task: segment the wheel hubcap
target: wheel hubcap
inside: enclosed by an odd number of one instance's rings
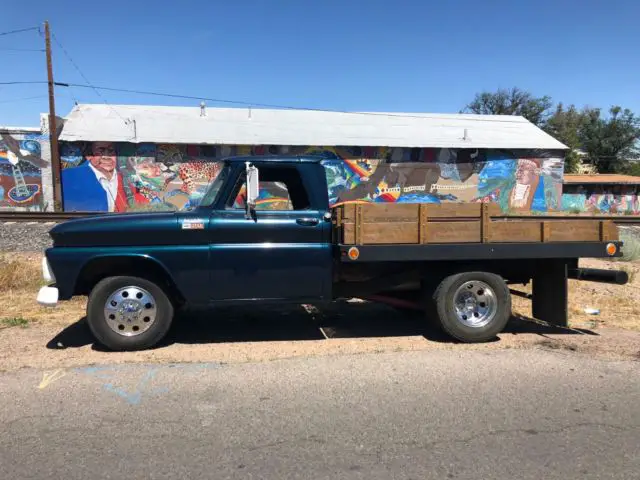
[[[104,309],[104,314],[106,322],[113,331],[123,336],[133,336],[138,335],[148,330],[155,321],[156,317],[156,304],[155,299],[149,292],[142,288],[135,286],[127,286],[117,290],[107,299]]]
[[[453,297],[454,307],[457,320],[465,326],[478,328],[485,326],[495,317],[497,310],[497,304],[495,292],[489,285],[481,281],[468,281],[459,286]]]

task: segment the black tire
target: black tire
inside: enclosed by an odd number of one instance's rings
[[[486,272],[465,272],[449,276],[442,280],[432,293],[431,297],[427,302],[426,311],[428,316],[435,316],[442,330],[450,336],[462,342],[469,343],[485,342],[493,339],[506,327],[511,315],[511,296],[507,285],[503,279],[498,275]],[[456,313],[454,302],[454,296],[461,286],[466,284],[466,288],[473,286],[473,282],[481,282],[487,285],[493,291],[495,308],[489,310],[494,312],[485,325],[471,326],[462,321]]]
[[[98,342],[108,348],[115,351],[126,351],[147,349],[153,347],[165,337],[171,325],[174,315],[174,307],[166,292],[156,284],[146,279],[128,276],[116,276],[106,278],[97,283],[90,293],[87,308],[87,319],[90,330]],[[155,319],[146,331],[132,336],[124,336],[111,329],[107,322],[104,311],[105,305],[110,296],[119,289],[130,286],[139,287],[150,293],[155,298]]]

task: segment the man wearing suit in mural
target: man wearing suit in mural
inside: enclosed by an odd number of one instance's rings
[[[121,173],[116,170],[117,160],[115,146],[110,142],[92,142],[91,147],[91,155],[87,155],[87,161],[79,166],[62,170],[62,183],[64,207],[65,211],[94,211],[125,212],[128,207],[128,201],[125,189],[125,181]],[[134,193],[135,203],[145,203],[144,199],[139,195]],[[134,186],[128,184],[128,189],[132,192],[136,191]]]

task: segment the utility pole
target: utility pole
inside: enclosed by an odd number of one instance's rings
[[[62,193],[60,174],[61,176],[61,167],[58,142],[55,107],[53,70],[51,48],[50,30],[48,21],[44,21],[45,44],[48,85],[49,109],[49,131],[51,154],[51,166],[53,187],[54,211],[62,211],[61,191]]]

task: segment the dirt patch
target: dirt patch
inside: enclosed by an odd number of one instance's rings
[[[582,353],[609,359],[640,359],[639,315],[635,305],[640,294],[637,274],[632,285],[620,286],[571,282],[571,296],[570,305],[573,330],[564,330],[536,324],[527,317],[530,312],[530,302],[514,296],[514,317],[507,330],[493,342],[475,345],[457,344],[445,336],[419,314],[400,311],[390,307],[363,302],[345,302],[321,308],[309,306],[274,306],[249,309],[220,308],[205,312],[186,312],[178,317],[164,344],[153,350],[121,353],[106,352],[95,344],[84,319],[86,299],[82,298],[62,303],[57,309],[46,309],[35,304],[35,288],[13,288],[4,291],[0,301],[0,317],[10,319],[4,328],[0,328],[0,370],[12,370],[24,367],[45,368],[64,368],[97,363],[164,362],[250,362],[296,357],[437,349],[478,350],[521,348],[544,348],[569,353]],[[582,265],[598,268],[620,268],[618,263],[589,260]],[[583,310],[586,306],[600,308],[600,316],[586,315]],[[38,256],[16,256],[23,262],[39,264]],[[639,264],[625,264],[638,271]]]

